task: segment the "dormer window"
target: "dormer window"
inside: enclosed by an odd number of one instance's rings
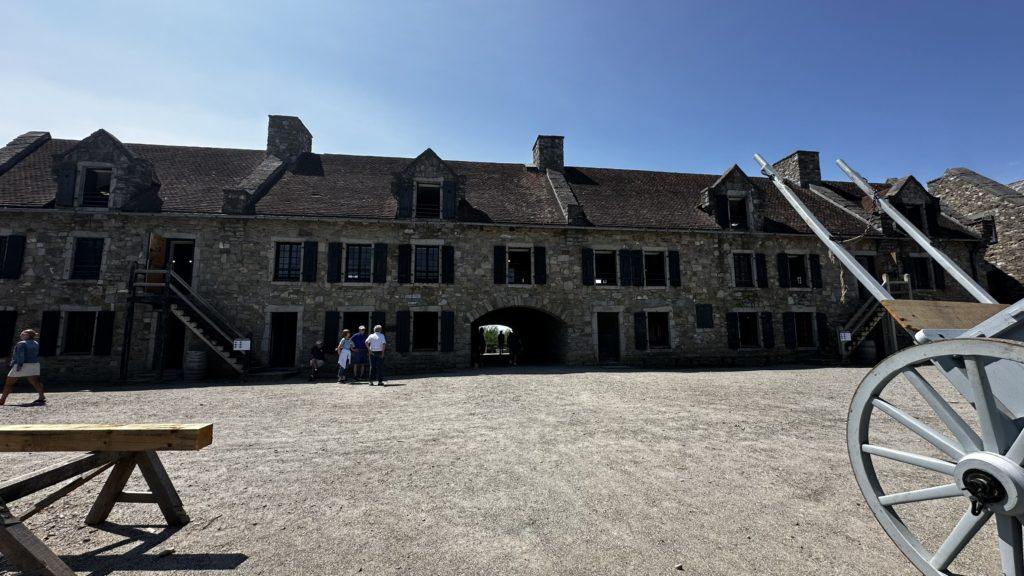
[[[113,180],[113,170],[109,167],[92,167],[86,166],[81,169],[79,178],[80,184],[79,205],[83,207],[108,207],[110,203],[110,197]]]
[[[738,195],[730,193],[727,204],[728,210],[728,218],[729,228],[733,230],[749,230],[748,198],[746,194]]]
[[[897,210],[905,217],[919,230],[923,233],[928,234],[926,223],[925,206],[920,204],[897,204]]]
[[[440,184],[432,183],[416,183],[414,213],[414,217],[426,219],[439,219],[441,216],[441,188]]]

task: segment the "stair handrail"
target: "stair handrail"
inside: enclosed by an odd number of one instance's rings
[[[865,301],[844,325],[843,330],[853,333],[856,333],[881,306],[880,302],[874,299],[870,299]]]
[[[167,270],[168,284],[175,293],[184,300],[189,302],[196,310],[228,340],[231,341],[242,337],[242,333],[238,330],[208,301],[200,295],[183,279],[172,270]],[[212,320],[195,305],[196,301],[215,318]],[[171,280],[175,281],[185,289],[185,293],[178,289]],[[225,330],[231,334],[227,334]]]
[[[185,295],[176,287],[170,284],[169,286],[170,291],[180,297],[184,302],[188,303],[192,311],[197,314],[228,341],[232,341],[236,338],[226,333],[219,325],[208,317],[200,307],[189,301]]]

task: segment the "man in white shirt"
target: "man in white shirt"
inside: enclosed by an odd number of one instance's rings
[[[372,386],[376,378],[378,386],[383,386],[383,361],[386,348],[386,340],[383,334],[381,325],[374,325],[373,332],[366,340],[366,345],[369,351],[370,369],[369,379]]]

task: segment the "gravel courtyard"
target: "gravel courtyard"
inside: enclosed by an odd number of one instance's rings
[[[119,504],[108,522],[97,529],[82,524],[100,484],[97,479],[26,523],[80,574],[301,574],[306,575],[375,574],[656,574],[725,575],[748,574],[917,574],[871,516],[853,479],[845,449],[846,414],[852,393],[867,369],[785,367],[780,369],[693,371],[569,371],[534,369],[496,373],[465,372],[392,380],[386,388],[295,381],[276,384],[51,391],[47,407],[0,406],[0,423],[52,423],[213,422],[215,444],[199,452],[161,453],[193,522],[178,530],[166,528],[155,506]],[[64,454],[0,454],[0,480],[7,480],[68,457]],[[20,384],[8,404],[32,401],[27,384]],[[13,503],[18,514],[44,495]],[[978,573],[998,573],[997,565],[980,564]],[[0,560],[0,573],[12,573],[12,567]]]

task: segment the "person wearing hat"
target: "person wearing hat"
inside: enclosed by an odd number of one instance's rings
[[[383,334],[381,325],[375,325],[373,334],[366,339],[366,346],[369,350],[370,368],[369,378],[371,386],[376,378],[378,386],[383,386],[383,365],[384,355],[386,348],[386,340]]]
[[[0,399],[0,405],[3,405],[18,379],[27,378],[39,396],[33,404],[46,404],[46,399],[42,383],[40,379],[39,345],[36,339],[38,334],[35,330],[27,329],[20,333],[20,340],[13,349],[10,362],[11,368],[7,376]]]
[[[352,356],[353,374],[353,381],[358,381],[365,378],[367,369],[368,359],[366,344],[367,335],[366,332],[366,326],[360,325],[356,334],[352,336],[352,340],[353,352]]]

